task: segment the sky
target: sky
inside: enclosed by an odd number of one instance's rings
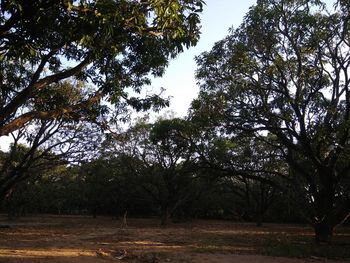
[[[157,89],[161,87],[166,88],[165,96],[172,96],[170,107],[160,112],[160,116],[167,111],[173,111],[177,117],[185,116],[192,100],[197,97],[199,89],[196,84],[195,75],[196,65],[194,58],[205,51],[210,51],[215,42],[223,39],[228,33],[230,27],[236,28],[242,23],[244,15],[248,12],[250,6],[255,4],[257,0],[205,0],[206,4],[201,17],[202,33],[199,41],[196,46],[184,51],[178,57],[171,61],[163,77],[153,80],[151,88]]]

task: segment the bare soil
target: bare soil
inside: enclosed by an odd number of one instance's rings
[[[271,248],[286,241],[303,243],[312,241],[313,230],[306,226],[268,224],[263,227],[256,227],[252,224],[223,221],[197,221],[189,223],[173,224],[166,228],[160,228],[158,219],[129,219],[127,227],[121,228],[121,222],[107,217],[100,217],[96,219],[80,216],[35,216],[18,219],[14,221],[7,221],[4,216],[0,216],[0,224],[9,226],[9,228],[0,228],[0,263],[20,263],[24,262],[33,263],[47,262],[52,263],[94,263],[123,262],[145,263],[166,262],[178,263],[182,262],[207,263],[259,263],[291,263],[314,262],[345,263],[349,260],[331,260],[317,257],[297,258],[275,257],[262,255]],[[335,237],[339,242],[345,244],[350,243],[350,232],[338,231]],[[343,249],[348,249],[347,244]]]

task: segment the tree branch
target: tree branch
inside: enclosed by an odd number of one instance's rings
[[[0,121],[4,121],[14,112],[21,106],[27,102],[29,98],[31,98],[34,94],[42,89],[47,86],[55,82],[58,82],[62,80],[75,75],[82,71],[90,62],[90,56],[87,56],[83,61],[74,67],[62,72],[55,74],[49,76],[30,84],[30,85],[17,95],[7,106],[3,108],[0,114]],[[40,64],[38,69],[43,68],[46,62],[44,58],[41,64]],[[0,134],[2,134],[1,131],[3,128],[2,126],[0,129]],[[52,50],[49,54],[52,52],[57,52]],[[16,128],[22,127],[20,125]],[[23,125],[26,123],[24,121]]]
[[[82,109],[87,108],[96,103],[102,98],[102,94],[98,92],[96,95],[87,100],[75,105],[63,107],[57,109],[46,111],[33,111],[25,113],[18,117],[13,120],[0,128],[0,136],[8,135],[10,133],[22,127],[29,122],[35,119],[46,120],[57,118],[67,115],[75,114]]]

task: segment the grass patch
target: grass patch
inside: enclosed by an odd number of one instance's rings
[[[251,245],[250,239],[245,239],[241,236],[221,235],[200,234],[196,238],[196,243],[191,246],[191,251],[197,253],[223,253],[246,254],[252,254],[257,252],[256,247]]]
[[[192,247],[191,251],[195,253],[220,253],[224,252],[222,248],[223,247],[218,246],[206,245],[208,246],[202,245],[200,246],[196,246]]]
[[[350,259],[350,244],[344,244],[322,245],[317,245],[313,243],[298,244],[292,243],[278,243],[280,244],[275,244],[268,247],[263,248],[263,254],[267,255],[276,256],[292,257],[305,258],[310,258],[315,257],[331,259]]]
[[[271,229],[265,228],[248,230],[243,234],[238,231],[235,233],[230,232],[224,233],[207,232],[198,233],[194,239],[197,243],[192,246],[191,251],[199,253],[224,253],[247,254],[259,254],[273,256],[301,258],[317,258],[350,260],[350,241],[349,228],[343,228],[335,235],[333,244],[329,245],[315,245],[314,240],[313,233],[307,228],[300,227],[294,231],[287,231],[283,228],[279,229]]]
[[[282,239],[280,234],[277,239],[271,240],[269,244],[264,244],[261,248],[261,252],[266,255],[277,256],[291,257],[304,258],[310,258],[315,257],[320,258],[350,260],[350,228],[344,227],[338,230],[333,237],[333,244],[325,244],[317,245],[314,240],[314,236],[292,235],[287,235]]]

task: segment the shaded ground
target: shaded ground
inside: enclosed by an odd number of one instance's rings
[[[219,262],[226,263],[233,262],[237,263],[250,262],[292,263],[311,262],[350,262],[350,228],[342,228],[337,230],[334,245],[317,247],[312,244],[312,229],[307,227],[287,225],[267,225],[261,228],[257,228],[252,224],[240,224],[224,221],[198,221],[194,223],[174,224],[167,228],[160,228],[157,220],[147,219],[135,219],[129,220],[127,228],[120,228],[120,222],[106,217],[97,218],[69,216],[61,217],[54,216],[36,217],[28,217],[13,221],[7,221],[3,215],[0,222],[11,227],[0,229],[0,263],[5,262],[11,263],[20,262],[37,263],[41,262],[58,263],[76,263],[141,262],[149,263],[162,262],[185,262],[212,263]],[[291,256],[295,258],[272,257],[263,255],[284,256]],[[331,261],[326,258],[338,259],[338,261]]]

